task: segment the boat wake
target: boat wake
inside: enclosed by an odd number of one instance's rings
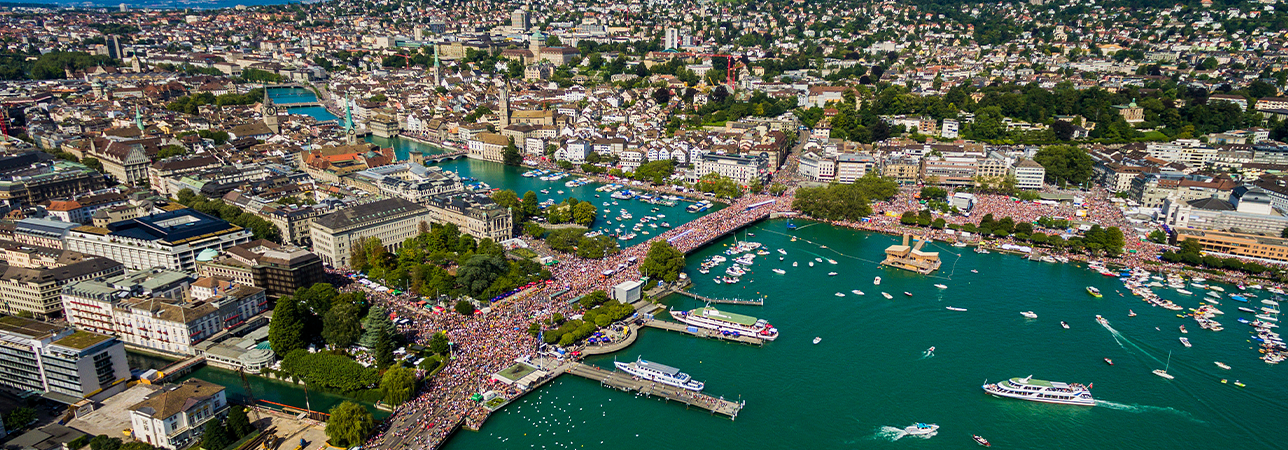
[[[1162,407],[1145,405],[1125,404],[1102,400],[1095,400],[1095,406],[1105,407],[1111,409],[1135,413],[1168,413],[1180,416],[1189,420],[1199,423],[1205,423],[1187,412],[1170,407]]]
[[[911,436],[901,428],[889,426],[883,426],[874,434],[873,439],[882,440],[893,442],[906,437]],[[938,432],[932,432],[927,434],[917,435],[911,435],[912,437],[917,438],[928,439],[935,436]]]
[[[933,358],[935,355],[933,351],[925,351],[920,359],[921,360],[930,359],[928,358]]]

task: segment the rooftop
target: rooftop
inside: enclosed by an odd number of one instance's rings
[[[106,340],[112,338],[109,336],[79,330],[67,336],[54,342],[55,344],[79,350],[83,350]]]
[[[53,324],[48,323],[16,316],[0,316],[0,331],[26,336],[32,338],[41,338],[53,335],[61,328]]]

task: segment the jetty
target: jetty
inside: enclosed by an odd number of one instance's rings
[[[674,293],[692,298],[705,303],[726,304],[748,305],[763,306],[763,299],[746,300],[738,299],[732,299],[714,298],[708,297],[682,290],[673,290]]]
[[[688,407],[695,407],[735,419],[746,402],[736,402],[714,397],[709,395],[651,381],[640,380],[627,374],[616,371],[607,371],[580,363],[576,363],[570,366],[566,373],[600,382],[601,386],[621,390],[625,392],[636,392],[647,397],[660,397],[669,402],[673,401],[685,404]]]
[[[724,335],[717,331],[701,328],[688,326],[680,323],[652,319],[644,322],[644,326],[657,329],[672,331],[699,337],[747,344],[751,345],[762,346],[764,343],[764,339],[752,336],[745,335],[735,336]]]
[[[921,250],[927,241],[919,238],[914,246],[910,246],[910,235],[905,233],[903,236],[902,245],[891,245],[885,250],[886,258],[880,265],[888,266],[915,272],[925,275],[939,269],[942,263],[937,252],[925,252]]]

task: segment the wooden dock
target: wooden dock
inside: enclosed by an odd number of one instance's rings
[[[684,404],[688,407],[695,407],[707,410],[714,414],[719,414],[735,419],[745,403],[726,400],[652,381],[638,380],[628,374],[615,371],[607,371],[578,363],[570,367],[567,373],[600,382],[602,386],[629,392],[633,391],[649,397],[660,397],[668,401],[675,401]]]
[[[741,343],[759,346],[763,345],[764,340],[756,337],[744,335],[740,336],[729,336],[721,334],[720,332],[703,328],[696,328],[696,331],[690,331],[689,326],[674,322],[663,321],[654,319],[645,322],[643,326],[659,329],[677,332],[699,337]]]
[[[720,299],[708,297],[682,290],[675,290],[674,293],[690,297],[706,303],[721,304],[753,305],[758,306],[763,306],[763,299],[748,300],[736,299]]]

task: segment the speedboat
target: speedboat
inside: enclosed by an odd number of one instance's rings
[[[840,292],[836,292],[835,295],[835,296],[840,297],[844,297],[845,295],[845,294]]]
[[[1108,326],[1109,324],[1107,320],[1108,319],[1106,319],[1100,315],[1096,315],[1096,321],[1101,324],[1105,326]]]
[[[828,276],[835,276],[839,273],[835,272],[830,272],[829,271]]]
[[[1031,311],[1022,311],[1021,314],[1026,318],[1031,319],[1035,319],[1038,317],[1037,314]]]
[[[1100,290],[1094,287],[1090,286],[1088,286],[1087,288],[1086,286],[1086,291],[1091,295],[1095,297],[1102,297]]]
[[[1187,348],[1192,347],[1192,345],[1188,340],[1188,339],[1184,337],[1180,337],[1179,339],[1182,344]]]
[[[1186,295],[1190,295],[1194,294],[1190,291],[1185,289],[1177,289],[1176,292]]]
[[[887,299],[894,299],[892,298],[894,297],[886,292],[882,292],[881,295]]]
[[[1066,322],[1064,321],[1060,321],[1060,325],[1065,329],[1069,329],[1070,328]]]
[[[1184,325],[1180,325],[1179,328],[1179,329],[1183,334],[1187,334],[1188,332]]]
[[[939,427],[938,425],[934,424],[917,423],[917,424],[904,428],[905,433],[910,436],[926,436],[928,437],[934,435]]]
[[[1114,365],[1113,361],[1109,358],[1104,358],[1103,360],[1109,365]]]
[[[875,277],[873,284],[876,285],[880,285],[881,283],[881,277],[877,276],[878,277]]]
[[[905,291],[904,294],[904,295],[909,297],[913,296],[913,294],[909,292]]]
[[[1214,362],[1215,365],[1221,368],[1226,370],[1230,370],[1231,368],[1230,366],[1224,363],[1217,361],[1219,362]]]
[[[821,342],[821,337],[815,337],[812,342],[816,345],[820,342]]]
[[[964,312],[968,310],[966,308],[954,307],[950,306],[945,308],[948,310],[962,312]]]
[[[865,295],[864,292],[856,289],[854,290],[850,291],[856,295],[861,295],[859,296]]]
[[[985,447],[989,447],[992,445],[986,439],[978,435],[973,435],[972,437],[975,442],[980,445]]]
[[[780,275],[782,275],[786,273],[785,270],[774,268],[776,269],[772,269],[772,271]]]
[[[947,287],[946,285],[942,284],[934,284],[934,286],[940,289],[946,289]]]

